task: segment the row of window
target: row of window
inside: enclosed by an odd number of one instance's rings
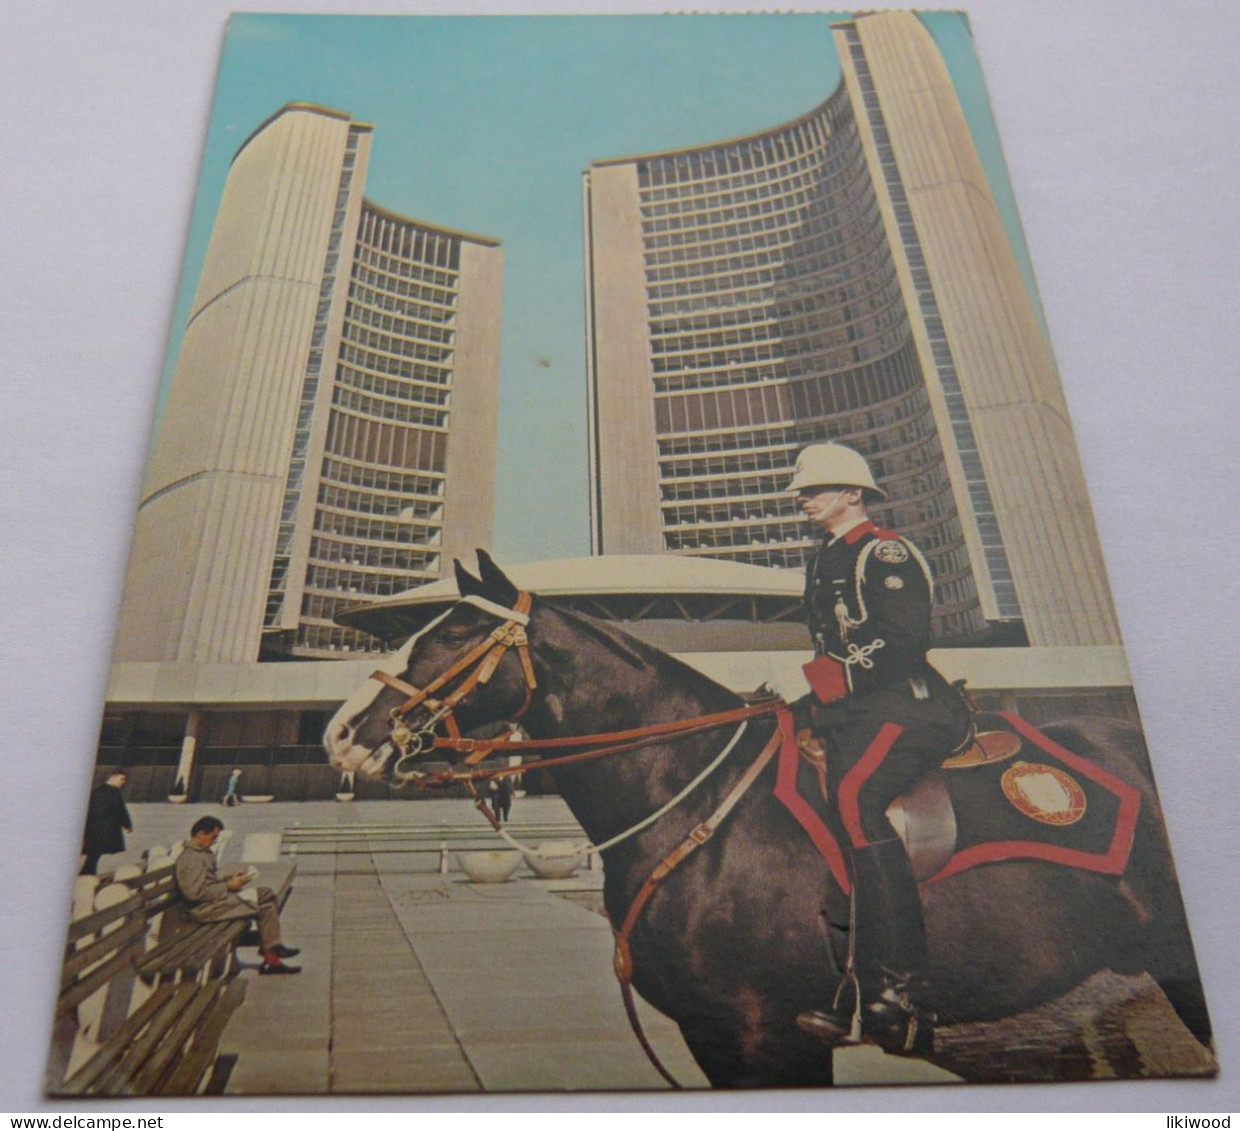
[[[784,200],[794,194],[824,186],[832,188],[843,182],[860,178],[865,171],[865,156],[855,129],[840,138],[837,143],[780,170],[763,175],[747,175],[689,181],[662,188],[638,187],[642,219],[648,221],[713,210],[743,216],[756,202]]]
[[[443,233],[426,230],[414,224],[398,220],[365,207],[359,225],[358,240],[367,246],[418,264],[455,270],[459,269],[460,238]]]
[[[849,169],[864,168],[864,154],[859,144],[854,122],[846,133],[837,135],[835,142],[822,147],[808,163],[798,162],[796,169],[786,169],[782,175],[769,175],[759,183],[731,187],[735,179],[730,177],[714,181],[706,180],[653,189],[641,185],[639,168],[639,193],[643,218],[674,216],[687,211],[699,211],[703,209],[734,210],[739,214],[756,201],[779,197],[781,188],[790,184],[796,187],[830,179]]]
[[[668,527],[712,523],[733,523],[780,519],[796,519],[799,512],[793,497],[785,491],[790,476],[785,474],[779,477],[747,482],[756,485],[745,489],[742,485],[747,481],[722,481],[711,484],[711,489],[719,489],[721,497],[726,489],[733,496],[729,502],[698,502],[692,505],[664,506],[662,512],[664,525]]]
[[[351,542],[339,542],[326,535],[312,537],[310,551],[311,562],[325,564],[338,563],[360,567],[403,572],[435,573],[439,570],[440,553],[423,548],[355,544]]]
[[[337,369],[337,385],[344,386],[399,400],[446,407],[451,401],[451,390],[440,385],[404,381],[361,371],[342,364]]]
[[[320,487],[318,498],[319,505],[352,513],[422,521],[441,522],[444,504],[422,498],[411,499],[404,494],[384,494],[347,488],[324,482]]]
[[[451,345],[455,335],[451,326],[419,321],[411,317],[403,317],[371,309],[351,302],[346,315],[347,321],[409,338]],[[402,314],[411,314],[403,310]]]
[[[807,531],[805,523],[793,520],[757,524],[689,529],[668,529],[663,532],[666,549],[673,551],[715,549],[720,548],[802,544],[815,536]]]
[[[858,235],[873,229],[882,220],[868,177],[856,176],[833,188],[820,184],[812,185],[784,200],[767,202],[765,214],[738,219],[725,212],[707,212],[682,216],[676,224],[670,221],[648,221],[643,225],[644,243],[647,249],[737,238],[798,229],[810,235],[831,230]]]
[[[295,647],[301,651],[365,653],[380,653],[385,650],[383,644],[375,636],[355,630],[317,625],[301,625],[297,633]]]
[[[385,518],[343,513],[329,510],[320,509],[315,514],[314,529],[319,532],[344,538],[427,546],[439,545],[442,540],[442,529],[440,525],[415,522],[398,515],[392,518]]]
[[[839,216],[845,221],[859,220],[869,212],[870,203],[858,188],[866,183],[864,157],[859,152],[842,159],[823,161],[815,178],[800,178],[797,187],[781,193],[779,185],[769,185],[757,192],[723,193],[682,197],[664,204],[641,206],[643,232],[648,234],[689,230],[705,225],[732,224],[748,227],[763,218],[779,218],[798,214],[812,206]]]
[[[826,274],[841,282],[855,278],[883,265],[887,258],[885,245],[851,247],[846,250],[833,250],[823,246],[821,239],[787,244],[783,246],[689,262],[675,261],[675,252],[661,252],[647,258],[645,277],[648,287],[648,299],[667,297],[668,293],[655,290],[659,284],[699,278],[704,283],[701,292],[735,289],[739,286],[770,285],[782,278],[815,276]]]
[[[814,551],[814,544],[791,544],[778,547],[756,548],[740,548],[730,551],[704,553],[699,556],[770,568],[802,570]]]
[[[373,269],[370,277],[356,276],[384,289],[400,291],[396,287],[385,284],[384,275],[397,279],[406,279],[427,284],[436,289],[421,296],[445,303],[447,299],[436,297],[442,293],[454,291],[458,287],[459,276],[454,272],[445,271],[392,257],[374,249],[359,245],[356,252],[357,261],[364,266]]]
[[[836,130],[851,117],[846,100],[837,94],[816,113],[779,132],[727,145],[651,158],[638,164],[639,184],[654,187],[718,178],[734,180],[752,177],[754,183],[815,160],[819,151],[827,146]]]
[[[835,226],[815,225],[811,228],[804,224],[783,226],[768,233],[741,238],[730,238],[717,242],[695,242],[668,236],[656,237],[646,243],[644,262],[649,267],[672,264],[708,263],[751,252],[769,252],[768,258],[753,262],[772,262],[786,258],[815,258],[826,266],[838,266],[865,255],[873,255],[873,245],[884,246],[881,224],[870,225],[851,238]],[[787,256],[775,256],[784,251],[788,252]]]
[[[451,307],[432,304],[360,284],[355,281],[350,284],[349,297],[352,302],[374,309],[390,311],[431,323],[451,323],[456,315]]]
[[[674,218],[643,221],[644,244],[648,247],[675,246],[679,243],[729,239],[799,227],[809,218],[844,230],[870,226],[876,210],[872,195],[864,191],[864,182],[852,179],[833,190],[818,183],[784,198],[761,201],[744,210],[714,210],[684,213]]]
[[[451,382],[452,372],[448,367],[439,368],[422,362],[414,362],[368,351],[347,343],[341,345],[339,355],[341,361],[369,371],[432,384],[446,385]]]
[[[817,371],[827,370],[837,374],[851,372],[875,359],[889,355],[907,339],[907,326],[893,318],[892,325],[877,337],[831,348],[827,335],[819,335],[807,343],[792,339],[771,344],[761,344],[736,348],[730,351],[679,355],[670,358],[654,357],[650,365],[654,373],[660,374],[685,370],[721,370],[738,363],[782,360],[799,355],[810,355],[811,349],[824,351],[814,355],[811,368]],[[854,327],[844,327],[837,336],[845,342],[856,334]]]
[[[453,354],[452,349],[403,338],[398,338],[366,329],[355,323],[345,324],[343,335],[345,340],[367,349],[379,351],[399,357],[415,359],[443,365],[450,365]]]
[[[451,308],[455,307],[457,299],[455,290],[446,288],[455,286],[455,279],[439,286],[425,284],[363,266],[363,259],[355,259],[352,276],[355,281],[373,289],[377,293],[393,294],[401,298],[410,298]]]
[[[659,456],[693,455],[717,452],[736,452],[752,449],[765,449],[808,444],[826,438],[822,433],[820,423],[810,422],[773,429],[758,429],[736,432],[730,435],[726,433],[708,433],[658,438]]]
[[[368,491],[385,491],[404,496],[418,495],[433,498],[443,498],[444,477],[414,474],[404,470],[384,467],[375,467],[329,458],[323,462],[322,478],[330,483],[363,488]],[[348,507],[355,510],[365,509],[361,505]],[[330,505],[336,505],[327,499],[323,499]]]
[[[330,594],[385,597],[401,593],[427,581],[428,577],[425,571],[417,571],[406,574],[368,572],[331,566],[311,564],[306,575],[306,590],[318,590]]]
[[[651,350],[654,355],[727,348],[764,341],[783,341],[788,355],[818,352],[828,348],[840,346],[893,327],[907,328],[903,304],[898,301],[898,291],[887,290],[879,293],[883,298],[897,300],[880,303],[876,297],[808,315],[803,314],[783,319],[754,320],[727,328],[698,330],[680,334],[667,333],[652,337]],[[712,316],[711,321],[722,316]]]
[[[728,237],[718,241],[690,240],[668,236],[655,237],[645,243],[644,263],[649,267],[670,264],[687,264],[761,251],[794,253],[804,256],[828,253],[833,249],[853,249],[856,254],[825,256],[829,265],[844,262],[870,250],[866,237],[873,233],[869,227],[858,233],[836,229],[809,235],[804,224],[791,224],[774,228],[769,232],[740,237]]]
[[[338,385],[333,391],[332,405],[340,409],[361,414],[372,419],[389,420],[408,425],[423,427],[444,428],[448,427],[449,413],[445,410],[414,403],[376,398]]]
[[[761,290],[688,302],[651,304],[648,308],[651,332],[654,336],[774,321],[785,326],[803,325],[811,329],[816,325],[815,318],[837,317],[842,310],[846,317],[857,317],[848,309],[855,306],[858,312],[873,311],[901,301],[898,280],[889,260],[883,260],[885,269],[841,285],[811,289],[798,282],[794,288]]]
[[[443,431],[414,427],[356,416],[333,409],[329,419],[327,441],[327,454],[343,458],[405,471],[427,471],[443,473],[446,462],[447,434]]]

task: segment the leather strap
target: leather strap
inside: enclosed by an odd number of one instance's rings
[[[709,818],[695,827],[683,841],[660,861],[634,897],[620,929],[615,932],[615,971],[622,984],[631,981],[633,967],[628,939],[659,884],[694,852],[709,840],[769,763],[779,748],[782,735],[777,727],[763,750],[738,780],[722,803]]]

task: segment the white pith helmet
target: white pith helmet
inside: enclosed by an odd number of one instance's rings
[[[792,479],[786,490],[791,493],[799,493],[806,488],[835,486],[861,488],[886,501],[890,496],[878,486],[865,459],[855,450],[836,443],[818,443],[805,448],[797,458]]]

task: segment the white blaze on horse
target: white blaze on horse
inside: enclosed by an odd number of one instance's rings
[[[456,565],[461,600],[420,632],[335,714],[324,738],[333,766],[399,783],[427,783],[418,767],[428,755],[462,765],[456,780],[488,776],[478,763],[501,746],[544,757],[570,810],[604,855],[604,903],[616,934],[620,978],[675,1022],[711,1083],[724,1087],[804,1087],[831,1083],[831,1059],[822,1043],[796,1027],[797,1013],[830,1000],[844,978],[848,958],[849,889],[830,815],[804,784],[814,773],[799,764],[771,704],[750,703],[681,662],[598,621],[523,592],[480,550],[478,578]],[[1138,766],[1143,748],[1139,729],[1116,720],[1081,719],[1039,729],[1012,720],[1050,776],[1091,790],[1097,814],[1057,842],[1053,828],[1041,840],[958,843],[921,885],[934,1008],[942,1025],[1008,1016],[1055,999],[1102,969],[1152,975],[1194,1037],[1209,1044],[1209,1023],[1153,787]],[[961,838],[993,821],[974,770],[960,771],[953,825]],[[527,742],[488,737],[518,718]],[[1012,793],[1007,820],[1036,824],[1016,811],[1023,794]],[[1041,788],[1022,767],[1030,797]]]

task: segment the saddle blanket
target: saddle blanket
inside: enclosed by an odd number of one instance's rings
[[[946,790],[938,790],[940,812],[932,815],[936,838],[941,842],[946,827],[949,840],[932,874],[921,878],[924,884],[934,884],[973,867],[1013,860],[1037,860],[1068,867],[1115,875],[1124,873],[1142,800],[1137,790],[1105,769],[1062,746],[1021,717],[1005,712],[978,716],[983,730],[1003,730],[1019,739],[998,744],[1010,751],[992,761],[949,759],[938,773]],[[780,712],[779,723],[783,735],[774,794],[807,833],[845,893],[851,890],[843,847],[847,842],[837,816],[823,803],[817,775],[799,754],[791,712]],[[906,810],[905,819],[910,822],[928,819]]]

